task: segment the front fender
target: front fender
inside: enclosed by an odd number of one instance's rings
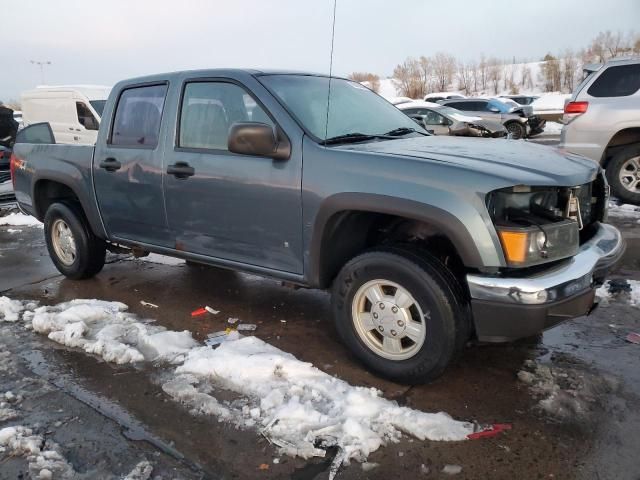
[[[458,205],[458,210],[466,210],[462,217],[442,208],[407,199],[368,193],[339,193],[325,199],[320,206],[312,228],[307,267],[309,284],[318,285],[322,282],[320,278],[322,255],[322,247],[323,235],[329,221],[336,214],[342,211],[363,211],[395,215],[427,223],[433,226],[451,241],[466,267],[475,268],[505,264],[500,251],[495,248],[495,242],[490,230],[485,224],[483,219],[471,205]],[[460,218],[473,219],[467,226]]]

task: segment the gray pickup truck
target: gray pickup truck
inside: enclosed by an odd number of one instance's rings
[[[596,288],[625,249],[619,231],[606,223],[608,187],[600,167],[592,161],[554,149],[516,141],[431,136],[408,117],[369,89],[345,79],[308,74],[246,70],[208,70],[157,75],[120,82],[108,98],[95,147],[54,145],[47,123],[22,130],[11,159],[14,185],[19,208],[43,221],[46,241],[53,262],[63,274],[75,280],[94,276],[103,268],[106,250],[161,253],[195,262],[260,274],[299,286],[331,290],[336,329],[353,354],[376,373],[405,383],[424,382],[437,378],[470,338],[501,342],[535,334],[562,321],[591,312]]]

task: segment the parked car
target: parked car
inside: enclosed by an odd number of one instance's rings
[[[528,95],[504,95],[499,98],[506,98],[512,100],[518,104],[521,105],[530,105],[536,100],[541,97],[538,96]]]
[[[13,188],[10,173],[10,163],[11,149],[4,146],[0,145],[0,202],[8,200],[13,198]]]
[[[387,99],[388,101],[394,105],[399,105],[405,103],[413,102],[414,100],[408,97],[400,96],[402,97],[392,97]]]
[[[437,102],[442,100],[457,99],[462,99],[467,97],[458,93],[438,92],[433,92],[425,95],[424,100],[426,102]]]
[[[625,202],[640,204],[640,59],[631,59],[611,60],[599,69],[590,71],[584,81],[579,85],[569,101],[565,106],[560,144],[561,148],[586,156],[601,164],[606,170],[608,180],[614,194]]]
[[[530,336],[565,320],[591,312],[596,288],[625,249],[619,230],[604,223],[607,205],[606,184],[600,167],[589,159],[526,142],[482,142],[475,139],[432,136],[384,99],[357,83],[336,77],[248,70],[206,70],[156,75],[119,82],[109,96],[95,146],[55,145],[47,123],[23,128],[12,157],[16,197],[21,209],[43,221],[48,251],[57,269],[72,280],[93,277],[105,266],[105,250],[160,253],[202,263],[264,275],[309,288],[330,289],[336,330],[352,353],[376,373],[408,384],[436,379],[472,335],[484,341],[505,341]]]
[[[404,103],[397,106],[403,112],[432,134],[440,135],[501,138],[507,136],[507,132],[503,125],[499,122],[488,120],[484,120],[479,117],[468,116],[455,109],[437,104],[428,102],[417,102]]]
[[[94,145],[97,138],[100,121],[106,100],[111,87],[93,86],[71,86],[40,87],[23,93],[21,99],[23,122],[25,126],[36,123],[46,122],[50,124],[57,143],[80,144]]]
[[[469,98],[468,99],[448,100],[441,101],[438,103],[457,109],[470,115],[478,116],[484,119],[498,121],[502,123],[514,139],[519,139],[526,138],[541,133],[544,129],[546,122],[533,114],[532,109],[528,106],[512,105],[505,99]]]

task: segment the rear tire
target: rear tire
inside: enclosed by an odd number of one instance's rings
[[[505,127],[510,135],[511,133],[511,138],[516,140],[525,138],[526,134],[526,128],[521,124],[515,121],[512,121],[505,124]]]
[[[634,144],[618,152],[609,162],[606,168],[606,176],[614,195],[625,202],[633,204],[640,205],[640,144]]]
[[[101,271],[105,263],[106,247],[105,242],[94,235],[81,209],[72,204],[62,203],[53,203],[47,210],[44,220],[45,238],[50,257],[58,270],[67,277],[73,279],[84,279],[92,277]]]
[[[441,262],[427,253],[417,253],[401,248],[394,247],[367,252],[349,261],[340,272],[334,283],[332,293],[332,304],[336,328],[342,341],[362,363],[374,372],[393,381],[410,384],[430,382],[438,378],[463,347],[470,334],[471,317],[468,302],[457,280]],[[373,302],[369,298],[377,295],[384,293]],[[372,288],[373,292],[365,293]]]

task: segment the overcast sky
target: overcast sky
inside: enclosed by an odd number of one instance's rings
[[[282,68],[328,72],[330,53],[333,0],[184,0],[168,2],[160,0],[112,0],[108,1],[70,0],[0,0],[3,23],[0,33],[0,100],[18,99],[20,92],[40,84],[40,71],[30,60],[52,62],[45,69],[45,83],[50,84],[96,84],[111,85],[122,78],[164,71],[197,68],[235,67]],[[495,57],[537,60],[549,51],[558,52],[585,47],[600,30],[629,31],[640,25],[640,0],[449,0],[338,0],[333,73],[345,75],[353,71],[370,71],[383,76],[391,75],[394,67],[408,56],[430,55],[443,50],[461,59],[475,59],[482,53]]]

